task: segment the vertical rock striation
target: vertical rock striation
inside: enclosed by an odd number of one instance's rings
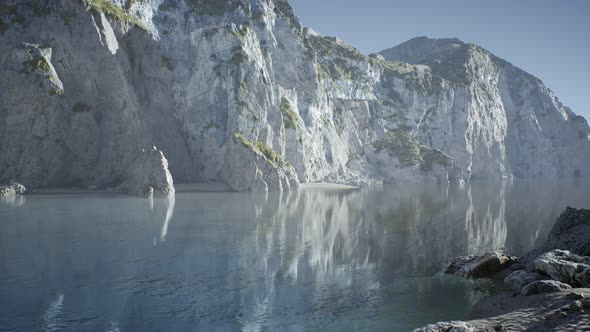
[[[193,1],[147,0],[138,1],[110,0],[36,1],[4,1],[0,9],[2,39],[0,53],[0,182],[17,177],[33,187],[54,186],[80,186],[113,187],[125,182],[139,146],[157,146],[166,156],[175,182],[224,181],[237,191],[295,189],[299,182],[327,181],[352,184],[431,180],[444,182],[481,177],[500,178],[546,176],[557,177],[585,176],[590,158],[589,129],[585,120],[564,107],[540,81],[477,46],[454,40],[415,39],[378,55],[366,56],[334,37],[326,37],[302,26],[286,0],[203,0]]]

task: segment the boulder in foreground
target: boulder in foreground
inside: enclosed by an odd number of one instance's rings
[[[557,281],[553,280],[539,280],[531,283],[524,287],[521,292],[522,295],[527,296],[535,294],[563,291],[573,289],[570,285]]]
[[[523,288],[533,282],[545,279],[548,279],[548,277],[535,272],[531,272],[526,270],[517,270],[508,275],[504,280],[504,284],[509,287],[515,292],[520,293]]]
[[[538,256],[533,262],[534,269],[549,276],[553,279],[577,287],[590,287],[590,257],[580,256],[565,250],[556,249]]]
[[[519,258],[519,263],[510,266],[513,272],[505,278],[504,283],[514,291],[525,296],[515,296],[509,292],[503,292],[483,300],[476,306],[471,315],[472,320],[465,322],[445,322],[429,325],[416,331],[557,331],[590,331],[590,312],[585,308],[590,308],[590,260],[588,256],[590,245],[590,210],[567,209],[557,220],[544,246]],[[446,268],[444,272],[465,276],[467,271],[477,271],[479,266],[487,266],[498,267],[497,261],[501,260],[490,255],[465,257],[455,260]],[[481,264],[489,260],[494,263]]]

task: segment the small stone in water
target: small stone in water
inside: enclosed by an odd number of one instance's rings
[[[570,310],[575,311],[581,311],[583,307],[582,302],[578,300],[578,301],[573,302],[570,306]]]

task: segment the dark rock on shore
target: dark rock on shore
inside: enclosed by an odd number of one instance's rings
[[[557,292],[565,290],[570,290],[573,288],[569,285],[558,281],[552,280],[539,280],[530,283],[523,288],[521,292],[522,295],[527,296],[535,294],[544,293]]]
[[[473,256],[461,257],[448,264],[443,273],[454,274],[458,276],[469,278],[483,278],[488,277],[500,271],[516,261],[515,257],[510,256],[498,253],[490,253],[480,256]]]
[[[476,307],[471,316],[475,319],[465,322],[444,322],[430,325],[414,331],[525,331],[590,331],[590,291],[590,280],[590,239],[590,211],[568,208],[557,220],[544,246],[521,257],[518,262],[509,267],[513,270],[503,281],[513,292],[503,292],[483,300]],[[445,268],[444,272],[466,277],[487,277],[509,266],[513,257],[497,254],[459,258]]]
[[[590,210],[576,209],[568,207],[559,217],[553,227],[543,248],[543,251],[548,251],[554,249],[559,249],[566,250],[578,255],[586,256],[590,256]]]
[[[517,270],[513,272],[504,279],[504,284],[510,288],[516,293],[520,293],[523,288],[533,282],[541,280],[548,279],[548,277],[535,272],[531,272],[523,269],[521,270]]]

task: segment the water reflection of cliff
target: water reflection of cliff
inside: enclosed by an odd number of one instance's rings
[[[517,184],[499,183],[475,183],[463,187],[442,185],[390,186],[343,193],[334,192],[309,191],[270,198],[257,208],[266,210],[269,218],[258,218],[253,238],[245,238],[240,249],[245,259],[240,263],[244,268],[255,265],[266,274],[266,281],[260,289],[249,289],[241,305],[243,309],[242,323],[254,328],[260,317],[268,317],[279,300],[277,293],[283,283],[297,284],[314,282],[318,288],[330,283],[330,288],[310,292],[308,303],[324,302],[316,297],[323,292],[345,292],[351,284],[358,285],[361,278],[368,293],[384,284],[393,277],[426,276],[436,273],[453,257],[499,250],[517,254],[527,252],[544,239],[555,218],[564,207],[566,202],[573,204],[580,201],[567,187],[542,190],[548,184],[522,183]],[[252,243],[256,243],[255,254],[250,253]],[[562,196],[560,200],[553,199],[557,195]]]
[[[426,274],[436,270],[451,257],[471,253],[500,249],[505,246],[507,230],[505,211],[505,186],[480,190],[472,187],[460,188],[432,185],[431,186],[391,187],[339,193],[335,192],[306,191],[288,196],[280,200],[276,215],[269,219],[260,218],[257,223],[256,242],[259,256],[265,258],[267,267],[271,260],[279,264],[276,272],[293,279],[303,276],[321,280],[377,265],[391,265],[395,274]],[[251,243],[248,238],[244,245]]]
[[[474,303],[483,291],[456,281],[432,277],[451,257],[505,248],[510,253],[519,254],[542,242],[556,217],[567,205],[587,207],[588,187],[572,184],[557,185],[534,182],[514,184],[473,183],[464,187],[432,185],[388,186],[351,192],[304,191],[290,194],[270,194],[198,193],[177,195],[175,201],[157,200],[150,204],[144,200],[127,197],[85,197],[33,196],[21,201],[0,201],[1,232],[0,271],[0,306],[8,311],[0,320],[1,326],[16,326],[23,330],[38,330],[46,326],[68,325],[72,330],[191,330],[265,330],[351,330],[406,330],[424,323],[448,318],[452,309],[458,318],[470,309],[464,298]],[[463,303],[464,307],[445,308],[447,303]]]
[[[391,186],[348,192],[305,191],[282,196],[262,203],[267,211],[273,206],[276,213],[269,218],[258,218],[255,244],[261,256],[280,261],[280,273],[294,279],[302,273],[310,273],[318,280],[347,271],[374,265],[392,264],[398,274],[422,274],[435,272],[452,257],[469,254],[478,254],[498,250],[519,254],[531,249],[544,239],[554,220],[568,202],[574,205],[580,198],[570,197],[568,189],[542,190],[548,185],[531,182],[518,184],[498,183],[476,183],[462,187],[442,185]]]

